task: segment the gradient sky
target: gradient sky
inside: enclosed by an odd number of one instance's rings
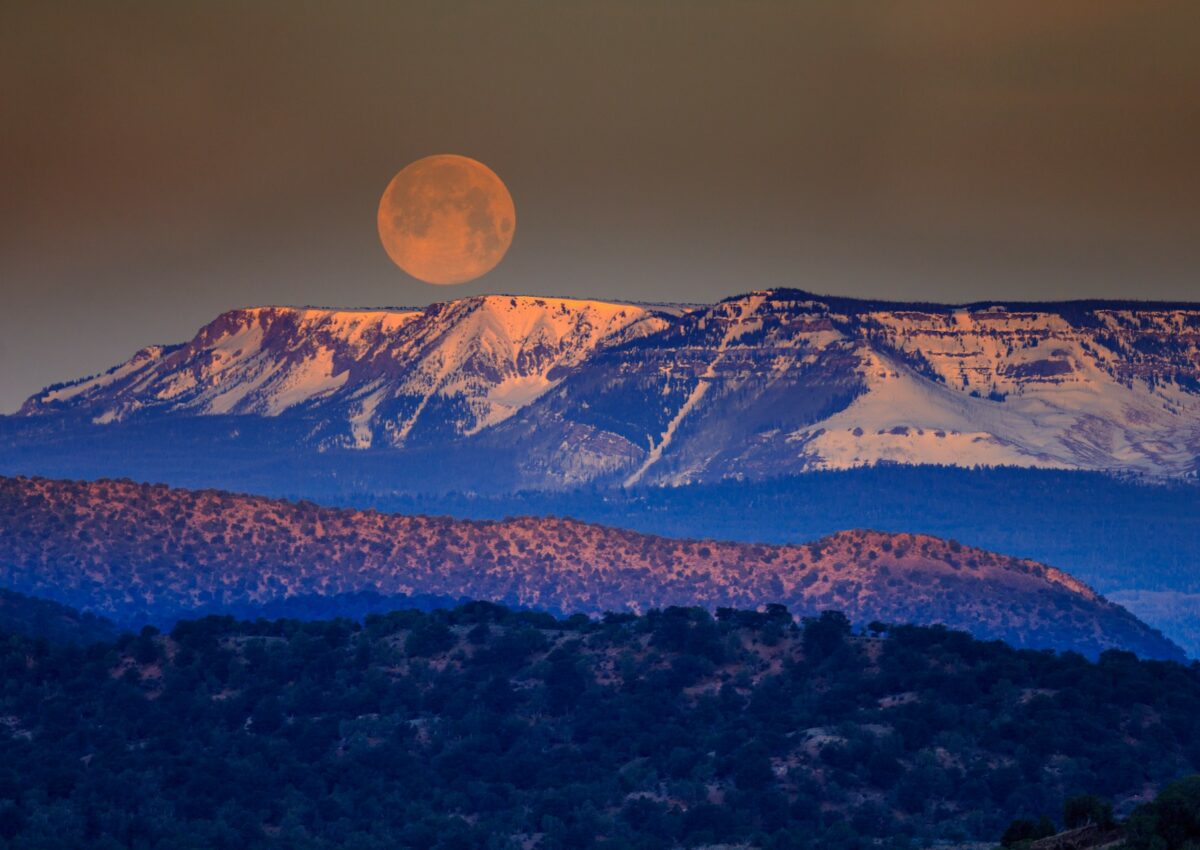
[[[787,285],[836,294],[944,300],[1089,297],[1200,298],[1200,2],[1071,2],[805,2],[797,0],[631,0],[627,2],[85,2],[6,2],[0,9],[0,170],[0,412],[49,382],[103,370],[147,343],[182,341],[223,309],[254,304],[409,305],[491,291],[653,300],[712,300],[748,289]],[[435,288],[409,279],[389,262],[374,231],[377,200],[391,176],[411,160],[438,152],[462,153],[487,163],[507,182],[517,204],[517,235],[506,261],[479,282]]]

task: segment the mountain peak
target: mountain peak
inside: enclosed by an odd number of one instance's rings
[[[227,311],[200,329],[192,340],[180,346],[148,348],[102,375],[44,391],[28,400],[19,413],[31,415],[72,407],[88,410],[97,425],[146,414],[247,415],[275,416],[321,410],[325,415],[324,439],[331,444],[362,448],[377,444],[403,445],[432,402],[435,410],[454,406],[456,421],[447,436],[473,432],[505,419],[555,385],[565,370],[580,363],[597,348],[662,329],[665,320],[647,307],[601,301],[529,296],[485,295],[433,304],[421,310],[258,306]]]

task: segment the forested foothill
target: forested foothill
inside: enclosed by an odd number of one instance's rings
[[[1183,661],[1187,655],[1176,643],[1073,577],[1051,566],[924,535],[849,530],[801,545],[780,546],[662,537],[553,517],[531,517],[492,522],[342,509],[218,491],[194,491],[122,480],[84,482],[0,477],[0,585],[92,610],[118,620],[165,625],[211,613],[247,616],[255,605],[294,618],[327,619],[371,607],[370,597],[413,597],[419,609],[432,600],[482,599],[560,614],[641,611],[672,606],[755,609],[770,603],[783,603],[802,616],[840,609],[854,622],[941,623],[1019,647],[1078,651],[1091,659],[1113,647],[1144,657]],[[317,598],[333,597],[325,609]]]
[[[1200,845],[1200,774],[1194,774],[1171,782],[1153,800],[1137,806],[1124,822],[1115,817],[1111,802],[1090,793],[1069,798],[1062,806],[1061,831],[1047,814],[1035,820],[1021,818],[1013,821],[1002,835],[1001,846],[1007,850],[1138,850],[1193,850]]]
[[[187,848],[540,848],[670,848],[733,844],[759,848],[909,848],[937,841],[999,841],[1015,820],[1059,817],[1064,803],[1086,793],[1113,802],[1117,818],[1148,818],[1144,795],[1200,768],[1200,668],[1109,651],[1093,663],[1076,654],[1016,649],[938,627],[872,625],[858,634],[836,611],[797,623],[780,605],[761,612],[672,608],[635,615],[565,618],[474,602],[450,610],[392,612],[354,620],[242,622],[215,616],[86,646],[13,636],[3,640],[0,745],[0,847],[24,850],[87,847],[180,850]],[[1155,844],[1154,826],[1142,847],[1173,850],[1183,844]]]

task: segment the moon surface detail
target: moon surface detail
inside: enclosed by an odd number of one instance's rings
[[[516,226],[515,207],[506,186],[492,170],[476,160],[459,155],[439,154],[414,161],[394,176],[383,193],[378,208],[377,223],[381,241],[390,258],[409,275],[431,284],[460,284],[481,276],[497,265],[510,247]]]

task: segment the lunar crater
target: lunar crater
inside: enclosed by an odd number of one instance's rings
[[[454,155],[436,155],[413,162],[393,178],[380,200],[377,222],[381,241],[390,258],[408,274],[431,284],[453,284],[466,282],[487,273],[499,263],[509,248],[515,231],[515,209],[510,193],[497,175],[486,166],[470,158]]]

